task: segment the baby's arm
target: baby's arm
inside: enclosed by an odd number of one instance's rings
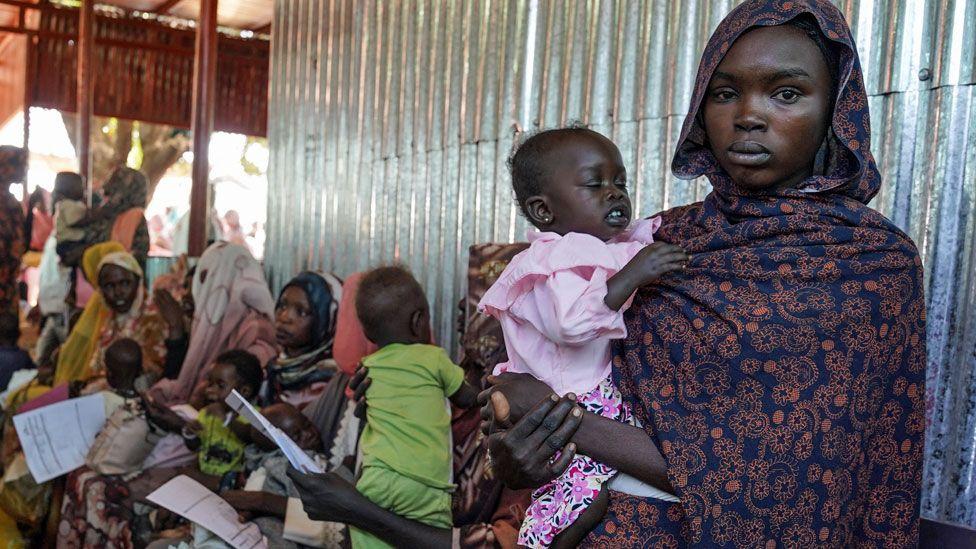
[[[607,293],[604,301],[609,308],[616,311],[620,309],[637,289],[645,285],[652,283],[666,273],[682,268],[688,261],[688,255],[679,247],[663,243],[657,242],[647,246],[639,251],[621,270],[607,280]]]
[[[453,405],[460,409],[468,409],[475,406],[477,402],[478,391],[470,384],[465,380],[458,389],[449,397]]]

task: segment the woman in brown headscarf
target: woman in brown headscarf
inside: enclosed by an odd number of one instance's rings
[[[124,166],[116,169],[102,187],[102,194],[105,200],[94,217],[96,218],[86,230],[86,239],[90,244],[108,241],[118,242],[136,258],[141,268],[145,269],[150,243],[148,228],[144,213],[147,202],[148,185],[145,176],[139,171]]]
[[[548,461],[556,449],[581,452],[678,496],[679,504],[610,486],[608,513],[585,542],[594,546],[811,547],[915,547],[918,542],[920,489],[925,425],[925,310],[921,262],[913,241],[867,204],[880,188],[881,178],[871,153],[868,105],[855,43],[840,11],[825,0],[751,0],[735,8],[718,27],[703,53],[693,98],[672,163],[672,171],[681,178],[707,177],[714,190],[701,202],[666,211],[657,237],[693,254],[688,267],[637,293],[626,319],[628,336],[615,348],[614,379],[643,428],[602,424],[586,416],[575,433],[560,431],[571,407],[551,402],[532,379],[499,378],[497,387],[519,421],[513,428],[490,436],[497,471],[515,484],[537,485],[553,473]],[[536,411],[521,414],[541,399]]]

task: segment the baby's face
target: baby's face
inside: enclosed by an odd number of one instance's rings
[[[239,380],[234,366],[230,364],[217,363],[210,371],[208,375],[208,382],[205,391],[205,396],[208,403],[224,402],[225,400],[237,386]],[[246,399],[251,395],[243,395]]]
[[[318,450],[321,446],[321,439],[318,431],[308,418],[291,405],[278,402],[264,409],[263,413],[270,423],[279,429],[298,444],[302,449],[311,450]],[[252,435],[259,446],[266,450],[274,450],[276,446],[253,429]]]
[[[632,208],[627,187],[627,175],[620,152],[612,142],[599,134],[587,132],[575,132],[561,138],[548,163],[550,175],[544,185],[543,194],[550,208],[551,224],[543,229],[563,234],[570,232],[589,234],[605,241],[617,235],[629,226],[632,215]]]

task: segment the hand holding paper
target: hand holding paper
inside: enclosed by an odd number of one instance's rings
[[[259,432],[277,445],[282,451],[293,467],[305,473],[324,473],[323,469],[311,458],[289,437],[283,432],[272,424],[245,399],[235,390],[224,400],[234,411],[248,420]]]
[[[183,474],[174,478],[147,496],[148,500],[177,514],[212,532],[233,547],[243,549],[267,549],[267,542],[256,525],[252,523],[239,523],[237,511],[216,494],[194,480]]]
[[[35,482],[41,483],[69,472],[83,465],[96,437],[106,422],[104,398],[100,393],[48,405],[14,416],[13,420],[27,463]]]

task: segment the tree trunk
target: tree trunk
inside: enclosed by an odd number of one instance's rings
[[[148,184],[147,197],[151,200],[156,187],[169,168],[189,149],[190,141],[185,132],[163,125],[155,125],[138,122],[139,138],[143,154],[142,163],[138,168],[146,176]],[[93,176],[93,189],[98,189],[116,168],[126,165],[128,157],[133,147],[133,132],[136,122],[118,119],[115,126],[107,132],[101,130],[110,123],[111,119],[98,117],[93,120],[91,141]],[[72,145],[76,147],[76,115],[62,112],[62,117]]]

